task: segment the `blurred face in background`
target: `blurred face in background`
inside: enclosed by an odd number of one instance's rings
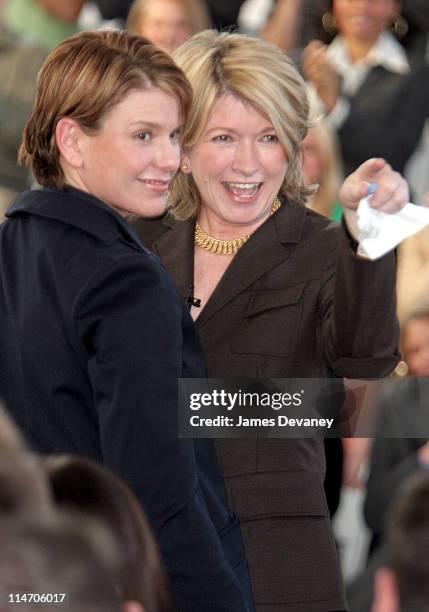
[[[389,22],[393,20],[394,16],[398,11],[398,4],[393,0],[334,0],[333,5],[333,12],[336,22],[337,28],[340,34],[349,39],[353,39],[369,43],[375,43],[381,33]]]
[[[151,0],[145,7],[142,21],[138,34],[147,38],[159,47],[165,52],[171,54],[192,35],[192,27],[190,19],[183,4],[174,0]]]
[[[402,349],[404,359],[408,366],[408,374],[411,376],[429,376],[429,318],[417,318],[411,320],[407,323],[403,332]]]
[[[303,160],[303,170],[306,181],[311,184],[311,183],[320,182],[324,168],[323,155],[321,149],[320,143],[317,136],[317,132],[313,127],[308,133],[302,144]]]

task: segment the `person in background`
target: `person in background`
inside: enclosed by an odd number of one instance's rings
[[[264,38],[279,45],[286,53],[294,55],[313,40],[320,40],[326,44],[331,43],[336,34],[336,23],[332,13],[332,5],[326,0],[277,0],[274,4],[272,12],[261,33]],[[429,4],[424,0],[400,0],[401,12],[394,15],[392,26],[392,32],[398,40],[405,48],[411,57],[422,58],[426,55],[427,43],[427,37],[429,30]]]
[[[9,211],[0,231],[0,394],[34,450],[42,454],[71,453],[89,457],[108,467],[130,486],[148,515],[170,578],[173,608],[189,612],[213,609],[217,612],[242,612],[253,607],[238,520],[229,511],[212,441],[177,439],[177,386],[179,377],[205,377],[206,371],[193,323],[174,285],[158,260],[141,244],[127,220],[130,215],[159,216],[165,209],[165,196],[181,160],[180,131],[193,98],[189,82],[170,56],[140,37],[112,30],[82,33],[63,42],[48,57],[39,75],[35,106],[24,131],[19,159],[33,171],[41,189],[24,192]]]
[[[37,74],[47,56],[47,52],[44,48],[5,31],[0,31],[0,114],[2,119],[0,123],[0,220],[3,220],[3,215],[21,191],[31,186],[32,178],[28,170],[19,166],[17,162],[18,150],[21,142],[23,129],[34,104]]]
[[[403,172],[406,163],[418,144],[427,115],[429,102],[429,67],[422,58],[411,58],[387,29],[401,6],[394,0],[333,0],[331,7],[338,34],[329,47],[318,41],[313,41],[305,49],[302,56],[302,67],[305,77],[310,84],[313,95],[338,133],[345,174],[350,173],[368,157],[384,157],[398,172]]]
[[[304,17],[307,13],[307,8],[305,0],[277,0],[274,4],[271,12],[264,26],[259,33],[262,38],[280,47],[286,53],[292,56],[296,50],[300,45],[300,36]],[[314,1],[310,4],[315,6]]]
[[[422,296],[403,323],[401,334],[401,346],[403,357],[408,369],[408,375],[418,377],[429,377],[429,313],[428,294]]]
[[[30,451],[25,444],[23,439],[7,413],[0,405],[0,514],[1,520],[22,515],[41,514],[53,512],[52,499],[46,475],[40,465],[39,458]]]
[[[236,27],[238,15],[244,0],[206,0],[204,3],[207,8],[212,21],[215,28],[221,30],[225,28],[232,28]],[[112,19],[119,18],[125,20],[133,0],[94,0],[99,9],[101,14],[104,19]]]
[[[340,221],[342,214],[342,208],[338,201],[338,193],[341,183],[342,177],[341,164],[337,139],[335,132],[324,119],[320,119],[309,131],[303,142],[303,170],[305,178],[308,183],[318,185],[317,190],[307,202],[308,207],[329,218]]]
[[[374,205],[394,213],[408,201],[406,182],[381,159],[370,160],[345,182],[339,194],[345,207],[343,226],[332,222],[304,206],[311,192],[302,175],[302,143],[309,127],[309,105],[303,80],[281,49],[256,38],[210,31],[194,36],[177,51],[174,57],[187,75],[193,88],[193,105],[183,132],[183,153],[181,167],[170,188],[171,211],[163,219],[137,221],[135,227],[144,241],[158,254],[191,308],[211,377],[381,377],[390,373],[398,361],[395,295],[395,255],[391,253],[373,263],[355,256],[355,209],[373,181],[380,182]],[[322,438],[307,439],[216,440],[217,451],[232,508],[239,516],[246,548],[257,611],[322,612],[347,609],[323,485],[326,465]]]
[[[79,15],[86,0],[31,0],[7,0],[3,10],[3,25],[10,33],[18,35],[46,49],[48,53],[52,50],[66,38],[78,32],[79,28],[78,21]]]
[[[408,378],[390,380],[377,402],[377,419],[375,433],[370,455],[363,510],[365,520],[372,533],[370,545],[368,565],[349,587],[348,596],[351,612],[365,612],[369,609],[373,596],[374,577],[378,568],[386,563],[386,518],[389,506],[399,496],[403,482],[415,474],[426,471],[429,466],[429,412],[428,407],[429,385],[429,303],[426,295],[424,299],[409,315],[401,327],[401,350],[403,359],[408,369]]]
[[[364,509],[365,519],[373,534],[372,551],[384,540],[384,519],[388,505],[395,496],[404,479],[411,474],[429,465],[429,447],[428,436],[424,437],[424,432],[429,432],[429,411],[423,388],[427,383],[429,375],[429,303],[426,295],[423,300],[408,316],[401,328],[401,348],[403,359],[408,369],[408,378],[392,384],[380,401],[380,409],[374,443],[372,448]]]
[[[80,514],[53,513],[49,516],[33,515],[29,517],[5,521],[0,524],[0,608],[2,612],[46,612],[65,609],[69,612],[144,612],[143,607],[135,602],[123,604],[117,591],[114,576],[119,561],[116,555],[116,551],[107,531],[102,526]]]
[[[425,300],[429,293],[429,227],[425,227],[415,235],[408,238],[399,246],[398,255],[397,293],[398,311],[398,318],[402,325],[409,317],[420,303]],[[429,193],[426,196],[425,206],[429,205]]]
[[[427,553],[429,545],[429,475],[425,472],[407,480],[401,488],[401,493],[388,511],[386,531],[386,563],[377,572],[375,579],[375,596],[371,612],[427,612],[429,603],[429,565]]]
[[[127,29],[130,33],[145,37],[155,44],[167,53],[171,54],[192,35],[209,28],[211,24],[209,15],[203,0],[134,0],[128,15],[126,25]]]
[[[142,508],[128,487],[117,477],[107,469],[88,459],[75,456],[55,456],[44,459],[42,464],[48,476],[56,506],[60,509],[77,511],[104,524],[112,534],[121,559],[120,570],[115,581],[123,601],[134,601],[140,603],[146,612],[167,612],[171,611],[166,579],[155,542]]]
[[[2,22],[3,28],[0,34],[0,222],[3,215],[21,191],[31,186],[33,179],[30,172],[17,164],[17,156],[25,124],[34,104],[37,75],[49,51],[66,38],[80,30],[77,21],[85,0],[6,0],[2,10]]]

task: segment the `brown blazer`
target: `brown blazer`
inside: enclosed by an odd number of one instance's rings
[[[387,375],[397,364],[398,329],[395,316],[395,256],[391,254],[374,263],[355,257],[344,228],[294,203],[285,204],[259,228],[235,257],[196,321],[210,377],[326,377],[374,378]],[[346,608],[340,571],[323,488],[325,462],[321,439],[259,439],[255,440],[217,440],[217,451],[231,507],[239,516],[248,559],[257,612],[330,612]],[[137,221],[136,228],[142,240],[158,254],[186,299],[193,283],[193,236],[195,221],[175,222],[167,217],[162,221]]]

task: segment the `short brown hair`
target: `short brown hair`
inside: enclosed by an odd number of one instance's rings
[[[170,600],[167,590],[166,578],[156,544],[143,509],[128,486],[118,477],[104,467],[89,459],[70,455],[46,457],[43,461],[51,486],[54,500],[58,507],[81,512],[108,527],[117,545],[122,563],[116,574],[117,585],[123,600],[134,600],[143,604],[146,612],[171,612]]]
[[[110,534],[102,524],[79,513],[53,513],[49,515],[41,515],[36,512],[26,517],[18,517],[0,522],[0,578],[1,612],[50,612],[55,609],[70,612],[119,612],[122,608],[120,596],[117,592],[114,577],[119,561],[114,543]],[[24,599],[8,603],[5,593],[27,593],[30,592],[41,594],[23,603]],[[59,604],[64,597],[64,604]]]
[[[393,572],[398,586],[401,612],[427,612],[429,597],[429,563],[427,554],[429,543],[429,476],[426,470],[419,473],[418,471],[403,482],[392,503],[387,514],[386,525],[387,534],[385,547],[387,555],[387,564]]]
[[[38,183],[44,186],[64,188],[65,179],[59,160],[59,150],[56,143],[55,132],[58,121],[65,116],[75,119],[86,133],[95,135],[100,128],[102,119],[130,92],[155,87],[177,99],[182,120],[186,118],[191,103],[192,91],[186,78],[170,57],[145,39],[122,32],[110,30],[94,32],[87,31],[67,39],[56,48],[47,58],[39,73],[35,106],[24,130],[23,139],[17,160],[32,170]]]
[[[39,458],[28,450],[20,432],[3,407],[0,404],[0,516],[1,520],[8,516],[36,512],[50,512],[52,508],[50,492],[46,475],[39,462]]]
[[[188,78],[193,89],[194,101],[183,133],[183,147],[190,149],[197,143],[207,123],[214,104],[225,94],[230,93],[250,104],[269,119],[285,152],[288,163],[285,179],[280,191],[285,197],[303,204],[314,189],[306,185],[302,172],[301,144],[307,133],[309,125],[309,103],[304,82],[290,60],[278,47],[262,40],[238,34],[219,33],[209,30],[192,37],[175,52],[174,57]],[[179,219],[185,219],[197,214],[200,204],[200,196],[192,175],[179,171],[173,181],[169,191],[173,215]]]

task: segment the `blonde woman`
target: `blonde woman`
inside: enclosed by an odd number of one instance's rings
[[[209,31],[195,36],[179,49],[175,58],[188,77],[194,90],[193,104],[183,132],[183,153],[181,167],[171,186],[172,211],[163,220],[140,222],[137,227],[143,240],[155,250],[190,305],[203,348],[210,377],[374,377],[388,375],[398,361],[395,309],[395,258],[392,253],[374,263],[357,258],[353,239],[355,210],[360,198],[367,194],[369,182],[380,183],[371,205],[389,211],[401,209],[409,194],[403,179],[380,159],[367,161],[344,184],[339,194],[345,207],[345,223],[342,227],[304,207],[310,191],[302,174],[301,146],[308,130],[308,104],[304,82],[285,55],[277,48],[261,40]],[[322,439],[285,440],[217,440],[217,451],[231,505],[241,520],[257,611],[323,612],[346,609],[339,566],[323,489],[325,459]]]

